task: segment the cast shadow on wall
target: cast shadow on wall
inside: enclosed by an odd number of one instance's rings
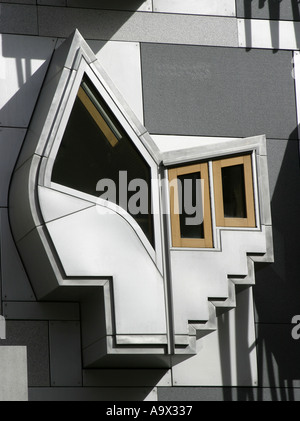
[[[280,42],[280,29],[279,20],[290,20],[294,22],[294,31],[296,44],[299,49],[300,45],[300,27],[295,23],[300,21],[300,5],[298,0],[287,0],[243,0],[245,4],[241,5],[242,0],[238,0],[238,16],[245,18],[245,33],[247,49],[249,51],[252,44],[252,28],[251,19],[261,18],[269,20],[271,41],[274,54],[278,51]]]
[[[297,139],[298,133],[298,127],[291,134],[289,140],[267,140],[270,186],[274,252],[274,264],[266,264],[255,263],[256,280],[253,290],[254,305],[255,309],[256,343],[248,344],[247,320],[249,313],[249,307],[245,306],[241,307],[235,318],[236,358],[235,367],[231,356],[232,350],[229,341],[231,334],[228,323],[228,317],[226,313],[219,318],[219,327],[218,331],[220,342],[224,345],[220,352],[222,375],[223,380],[222,395],[223,401],[294,401],[299,400],[298,388],[300,384],[300,341],[292,338],[292,330],[295,325],[291,323],[293,316],[300,314],[300,284],[299,280],[300,268],[299,248],[300,228],[299,220],[300,206],[299,147]],[[244,377],[251,379],[251,369],[250,354],[255,346],[257,354],[258,387],[225,387],[232,381],[232,373],[236,372],[237,383],[242,386]]]
[[[28,387],[33,388],[29,395],[33,397],[37,401],[45,387],[49,387],[47,399],[52,397],[51,389],[54,372],[64,360],[68,367],[71,360],[62,345],[57,354],[50,352],[51,340],[50,318],[48,310],[54,311],[57,306],[56,302],[41,303],[36,301],[33,291],[12,238],[8,217],[8,200],[2,204],[0,232],[1,254],[1,285],[2,293],[0,310],[5,313],[6,301],[16,305],[14,308],[21,312],[18,320],[7,315],[7,339],[2,341],[0,345],[27,345],[28,361]],[[1,136],[0,143],[8,142],[17,134],[23,136],[29,124],[31,116],[50,62],[51,55],[55,47],[55,39],[44,40],[37,37],[23,37],[28,39],[28,48],[24,49],[18,37],[11,35],[1,35],[3,57],[8,59],[14,68],[15,84],[14,92],[7,96],[7,100],[0,112],[1,130],[10,133],[6,136]],[[74,400],[88,400],[92,398],[96,400],[143,400],[152,393],[153,388],[165,374],[167,370],[134,370],[134,376],[124,376],[121,370],[113,370],[114,381],[111,385],[110,394],[107,393],[106,386],[98,372],[89,371],[89,382],[93,384],[93,388],[89,388],[89,384],[83,382],[81,373],[79,378],[80,384],[74,384],[74,372],[82,371],[81,362],[79,366],[73,367],[71,376],[66,375],[60,384],[59,400],[67,400],[71,397],[63,393],[65,388],[82,386],[82,392],[75,393]],[[0,168],[7,168],[7,156],[0,154]],[[81,361],[81,350],[79,346],[71,352],[78,354],[77,361]],[[10,151],[16,161],[19,149]],[[88,395],[89,391],[99,389],[99,393]],[[43,326],[36,335],[38,324]],[[8,185],[10,181],[10,174],[6,174]],[[39,48],[35,50],[35,40],[39,44]],[[80,330],[76,342],[80,344]],[[142,1],[132,3],[141,5]],[[26,335],[21,334],[26,328]],[[38,309],[39,316],[34,312]],[[7,77],[12,75],[7,71]],[[8,191],[8,186],[3,190]],[[58,396],[56,391],[53,396]]]
[[[299,280],[300,266],[299,249],[300,227],[299,221],[300,207],[299,147],[297,139],[298,127],[291,134],[289,140],[271,140],[267,141],[269,165],[271,202],[274,248],[274,264],[267,266],[263,266],[257,271],[254,291],[257,325],[257,341],[259,386],[269,388],[269,399],[273,401],[298,400],[299,396],[295,394],[300,384],[300,341],[293,339],[291,321],[294,315],[300,314],[300,284]],[[264,389],[260,388],[257,392],[257,400],[265,400]]]

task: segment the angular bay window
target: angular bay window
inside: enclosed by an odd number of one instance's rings
[[[208,167],[207,163],[203,163],[171,169],[169,171],[170,197],[171,229],[172,233],[172,247],[212,247],[212,236],[211,215],[209,186]]]
[[[242,156],[227,158],[219,160],[213,162],[214,190],[215,197],[216,223],[217,226],[232,227],[256,227],[255,217],[253,181],[251,155],[244,155]]]
[[[98,197],[103,197],[124,209],[131,215],[140,226],[151,244],[154,246],[153,229],[153,222],[151,212],[151,170],[149,166],[91,83],[88,78],[84,78],[79,89],[75,102],[54,163],[52,174],[52,181],[70,188]]]

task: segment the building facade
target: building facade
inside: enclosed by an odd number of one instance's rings
[[[1,268],[0,335],[0,400],[135,401],[299,400],[299,326],[300,316],[298,276],[299,145],[300,75],[300,8],[297,1],[257,0],[144,0],[8,0],[0,2],[0,233]]]

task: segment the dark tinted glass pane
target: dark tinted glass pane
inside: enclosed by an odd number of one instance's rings
[[[87,85],[81,85],[85,88],[80,90],[72,110],[53,168],[52,181],[65,186],[99,197],[106,193],[111,201],[126,209],[134,218],[141,227],[153,246],[153,224],[151,212],[151,173],[150,168],[144,159],[101,98],[87,80]],[[101,183],[100,189],[98,182],[105,179],[110,180],[114,189],[105,187]],[[136,184],[133,180],[141,180]]]
[[[244,167],[241,163],[240,165],[236,165],[222,168],[222,179],[223,193],[224,215],[225,217],[240,218],[247,218],[246,203],[245,192],[244,171]]]
[[[203,213],[201,183],[201,177],[200,172],[195,172],[197,173],[186,174],[178,176],[179,213],[181,238],[187,238],[204,239]]]

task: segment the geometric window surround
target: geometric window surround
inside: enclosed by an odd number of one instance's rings
[[[14,239],[38,300],[78,301],[81,306],[82,347],[83,365],[87,367],[169,367],[196,353],[196,339],[217,328],[217,308],[233,307],[235,284],[252,285],[254,281],[254,261],[272,262],[273,258],[272,234],[265,136],[224,141],[182,150],[161,152],[149,134],[127,105],[80,34],[76,31],[54,52],[12,179],[9,197],[9,214]],[[145,187],[147,195],[139,195]],[[127,194],[124,200],[121,196],[125,189]],[[128,205],[135,204],[135,210]]]

